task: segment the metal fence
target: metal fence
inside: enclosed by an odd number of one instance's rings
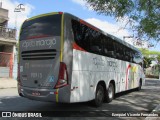
[[[0,37],[7,38],[11,38],[15,39],[16,35],[16,29],[7,28],[3,27],[0,27]]]

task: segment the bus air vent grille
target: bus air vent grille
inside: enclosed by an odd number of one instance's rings
[[[44,50],[38,50],[24,51],[21,53],[21,56],[23,60],[45,60],[54,59],[56,55],[56,50],[54,49],[46,49]]]

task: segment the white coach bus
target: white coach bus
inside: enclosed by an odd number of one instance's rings
[[[104,101],[111,102],[115,94],[124,91],[136,88],[140,90],[145,81],[144,76],[142,65],[143,63],[142,55],[138,49],[119,39],[109,34],[104,32],[92,25],[84,21],[83,20],[68,13],[58,12],[43,14],[26,20],[23,24],[21,28],[19,40],[19,58],[18,81],[18,89],[19,95],[30,99],[42,101],[59,102],[69,103],[91,101],[97,106],[100,106]]]

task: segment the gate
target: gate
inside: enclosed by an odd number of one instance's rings
[[[0,52],[0,77],[8,77],[12,78],[13,68],[13,53]]]

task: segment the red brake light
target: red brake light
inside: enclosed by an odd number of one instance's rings
[[[63,14],[63,12],[59,12],[59,14]]]
[[[65,63],[61,62],[60,63],[59,75],[58,80],[56,84],[55,88],[58,88],[68,85],[68,78],[67,67]]]

